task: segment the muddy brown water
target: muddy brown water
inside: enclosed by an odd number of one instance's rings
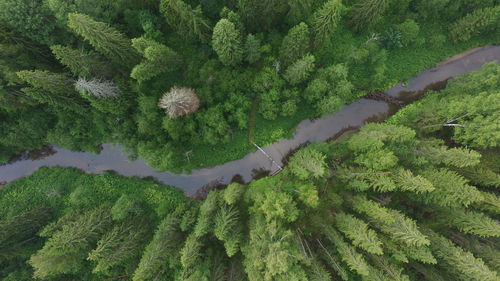
[[[210,183],[227,184],[237,175],[238,180],[248,182],[252,177],[265,171],[272,173],[278,169],[277,165],[283,165],[282,161],[289,152],[306,143],[326,141],[357,129],[366,123],[382,121],[395,112],[398,108],[383,101],[367,99],[361,99],[351,104],[343,107],[339,112],[313,120],[304,120],[298,125],[295,133],[291,139],[283,139],[262,149],[278,163],[273,163],[260,151],[247,154],[244,158],[226,163],[218,166],[194,170],[189,174],[177,174],[169,172],[158,172],[148,166],[141,160],[129,161],[119,145],[107,143],[103,145],[101,153],[97,155],[84,152],[74,152],[58,147],[48,147],[37,153],[27,152],[8,164],[0,166],[0,182],[8,182],[30,174],[40,167],[49,166],[75,167],[89,173],[101,173],[107,170],[113,170],[122,175],[129,176],[152,177],[165,184],[179,188],[189,195],[193,195],[196,191]],[[384,92],[390,96],[407,101],[413,100],[430,88],[443,88],[443,82],[454,76],[481,68],[483,64],[493,61],[500,61],[500,46],[487,46],[466,52],[465,55],[455,56],[439,64],[435,67],[421,72],[414,77],[408,80],[407,85],[400,83]]]

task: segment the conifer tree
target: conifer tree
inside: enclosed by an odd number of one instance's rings
[[[146,223],[135,220],[130,220],[130,221],[122,223],[116,226],[109,231],[105,233],[97,243],[97,247],[89,253],[88,260],[94,261],[96,264],[92,272],[105,272],[111,268],[118,265],[125,265],[126,262],[140,254],[143,246],[143,242],[148,238],[148,228]]]
[[[287,68],[284,74],[284,78],[292,85],[296,85],[301,83],[307,80],[314,69],[315,65],[314,64],[315,60],[314,56],[309,54],[302,58],[296,61],[291,65]]]
[[[236,28],[234,24],[227,19],[221,19],[215,26],[213,31],[212,40],[212,45],[214,50],[217,54],[221,62],[225,65],[230,66],[234,66],[238,64],[242,61],[243,56],[243,52],[241,39],[241,35]]]
[[[330,35],[333,33],[340,20],[341,14],[342,4],[340,0],[329,0],[323,4],[323,6],[316,11],[313,16],[313,22],[312,27],[314,31],[314,45],[318,46]]]
[[[339,253],[341,258],[348,266],[352,270],[359,274],[359,275],[367,277],[370,273],[370,267],[369,265],[361,254],[357,252],[355,248],[346,243],[341,236],[336,230],[329,226],[322,226],[322,232],[335,247],[335,248]]]
[[[92,51],[86,51],[82,49],[74,49],[70,47],[66,46],[59,45],[55,45],[51,47],[52,52],[57,59],[65,66],[69,68],[73,75],[78,76],[86,77],[95,76],[100,76],[105,75],[110,73],[109,67],[104,63],[102,58],[96,53]]]
[[[27,82],[33,86],[31,87],[26,87],[21,90],[32,98],[41,103],[46,103],[51,105],[73,110],[81,110],[84,103],[72,86],[73,82],[70,78],[63,74],[39,70],[30,71],[26,70],[24,71],[16,72],[20,79]]]
[[[211,31],[208,20],[204,17],[200,5],[195,8],[181,0],[161,0],[160,5],[160,10],[171,27],[177,32],[183,35],[187,34],[190,38],[197,39],[203,42],[207,42]]]
[[[335,214],[335,223],[338,229],[347,237],[351,240],[353,245],[367,251],[367,252],[379,255],[383,254],[382,245],[381,241],[379,240],[375,231],[369,228],[367,224],[361,220],[349,214],[341,213]]]
[[[453,274],[461,279],[470,280],[474,280],[495,281],[499,279],[496,272],[489,269],[482,260],[475,257],[470,253],[465,251],[459,247],[455,246],[451,241],[431,230],[424,231],[431,241],[431,249],[438,259],[444,262],[450,269]]]
[[[484,237],[500,237],[500,226],[499,222],[487,216],[480,212],[471,211],[467,211],[463,209],[459,208],[444,210],[439,214],[444,218],[444,223],[455,227],[464,233],[469,233],[478,235]]]
[[[68,26],[77,34],[81,36],[86,40],[99,52],[118,64],[129,67],[137,64],[138,58],[138,54],[132,47],[130,39],[126,38],[122,33],[105,23],[96,21],[86,15],[74,13],[68,14]]]
[[[158,226],[153,238],[149,244],[147,245],[133,276],[133,281],[144,281],[153,279],[167,269],[168,266],[172,266],[178,264],[179,252],[182,246],[183,236],[179,228],[180,220],[177,213],[174,212],[166,217]]]
[[[287,34],[282,41],[279,54],[280,54],[280,59],[284,66],[289,66],[297,60],[305,56],[309,52],[310,46],[310,35],[308,25],[302,22],[297,25],[293,27],[289,30]]]
[[[197,237],[201,237],[213,230],[214,221],[214,217],[218,209],[220,198],[220,192],[210,192],[206,199],[200,207],[200,209],[197,223],[195,227],[194,232]]]
[[[147,59],[135,66],[132,70],[130,76],[140,82],[148,80],[164,72],[174,71],[179,68],[181,61],[180,56],[174,51],[168,47],[152,40],[141,37],[139,38],[132,39],[132,46]]]
[[[327,173],[326,164],[325,160],[326,156],[320,152],[314,149],[310,148],[305,148],[298,151],[291,157],[290,162],[288,168],[292,174],[296,176],[301,179],[305,180],[311,178],[318,178],[322,177]]]
[[[470,39],[473,35],[488,31],[489,30],[494,30],[500,28],[500,6],[495,6],[493,7],[478,9],[473,11],[450,26],[450,35],[453,40],[458,41],[466,41]]]
[[[246,61],[252,64],[256,62],[260,59],[261,55],[260,46],[260,40],[257,38],[252,34],[248,34],[245,43],[245,57]]]
[[[389,2],[388,0],[363,0],[361,3],[357,4],[351,12],[351,17],[350,21],[352,25],[357,32],[361,31],[371,24],[378,20],[381,16],[388,6]]]
[[[76,273],[83,265],[82,261],[85,259],[88,252],[92,249],[99,238],[111,224],[111,216],[108,208],[99,208],[87,212],[83,214],[76,220],[62,226],[62,228],[51,236],[45,244],[44,247],[30,258],[30,264],[34,267],[35,271],[34,276],[43,279],[63,274]]]

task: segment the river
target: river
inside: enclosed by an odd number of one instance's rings
[[[287,154],[304,143],[325,141],[339,136],[347,132],[357,130],[367,122],[382,121],[395,112],[398,108],[383,101],[368,99],[361,99],[351,104],[343,107],[339,112],[312,120],[304,120],[298,125],[295,133],[291,139],[283,139],[262,149],[277,162],[273,164],[262,152],[258,151],[247,154],[244,158],[226,163],[218,166],[194,170],[189,174],[177,174],[169,172],[158,172],[148,166],[141,160],[129,161],[126,154],[122,152],[119,145],[107,143],[103,144],[101,153],[97,155],[84,152],[74,152],[58,147],[48,147],[35,154],[27,152],[16,160],[0,167],[0,182],[8,182],[30,174],[40,167],[45,166],[53,166],[74,167],[89,173],[101,173],[107,170],[113,170],[122,175],[127,176],[153,177],[164,184],[177,187],[184,191],[188,195],[193,195],[196,191],[210,183],[228,184],[238,174],[239,179],[248,182],[256,175],[263,171],[275,172]],[[421,72],[409,80],[407,84],[399,83],[383,93],[400,100],[411,101],[433,86],[443,85],[443,81],[460,74],[479,69],[487,62],[500,61],[500,46],[485,46],[453,57],[440,63],[435,67]]]

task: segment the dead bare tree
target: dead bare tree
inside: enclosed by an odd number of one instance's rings
[[[181,88],[173,87],[170,91],[164,94],[159,101],[158,106],[164,109],[166,114],[171,118],[175,118],[195,112],[199,108],[200,102],[198,97],[195,92],[193,88]]]
[[[111,81],[103,80],[94,78],[89,80],[83,77],[79,77],[75,85],[76,90],[80,92],[87,93],[99,98],[107,98],[116,97],[121,94],[121,90]]]

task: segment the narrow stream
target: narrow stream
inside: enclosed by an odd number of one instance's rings
[[[84,152],[74,152],[58,147],[50,147],[35,155],[27,153],[14,162],[0,166],[0,182],[8,182],[30,174],[40,167],[45,166],[52,166],[75,167],[90,173],[101,173],[107,170],[113,170],[122,175],[129,176],[153,177],[165,184],[181,188],[187,195],[193,195],[198,189],[210,183],[228,184],[238,174],[246,183],[262,170],[273,172],[279,168],[262,153],[258,151],[247,154],[244,158],[213,167],[194,170],[189,174],[176,174],[169,172],[158,172],[148,166],[141,160],[129,161],[118,145],[110,144],[103,144],[103,148],[100,154],[96,155]],[[262,148],[281,166],[284,157],[292,150],[307,142],[320,142],[339,136],[346,132],[358,129],[367,122],[382,121],[395,112],[397,108],[385,102],[368,99],[361,99],[342,108],[339,112],[313,120],[304,120],[300,122],[293,137],[289,139],[284,139]],[[407,86],[400,83],[384,92],[390,96],[407,101],[414,99],[428,89],[456,75],[475,70],[480,69],[483,64],[493,61],[500,61],[500,46],[486,46],[453,57],[439,64],[435,67],[421,72],[409,80]]]

